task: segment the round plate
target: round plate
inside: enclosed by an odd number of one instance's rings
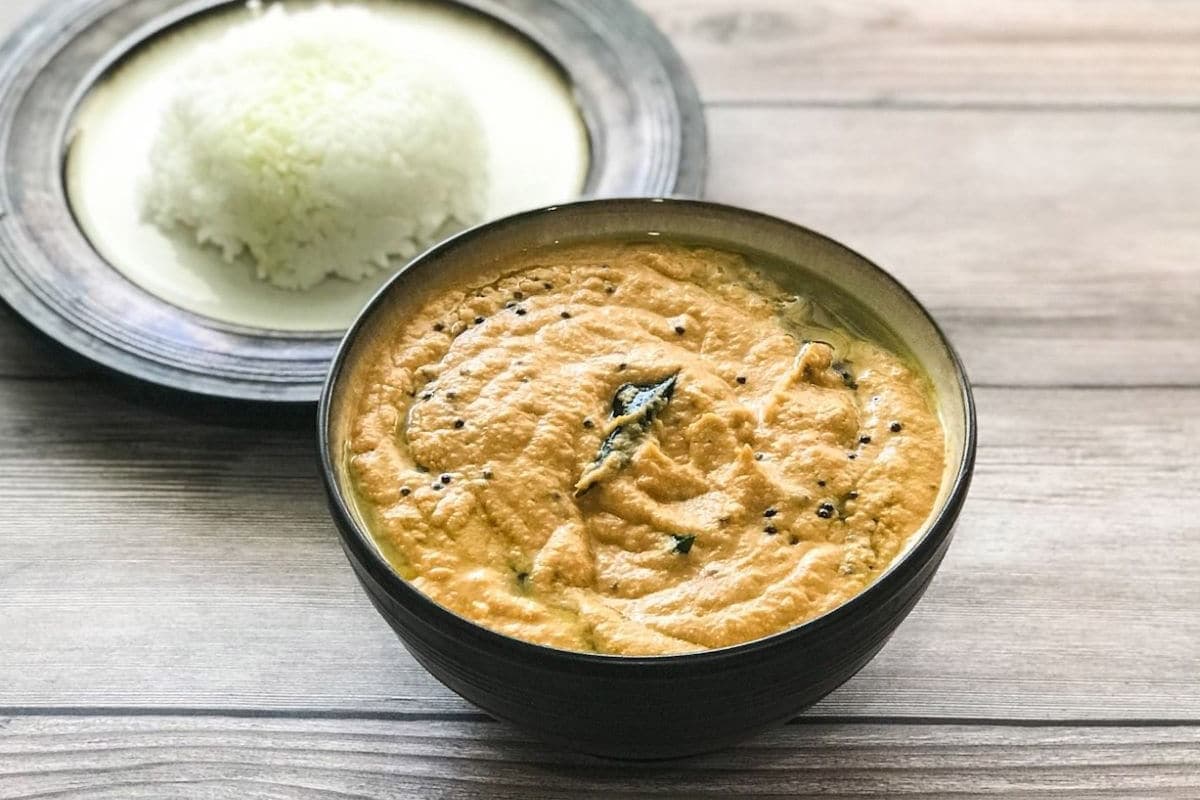
[[[226,398],[283,402],[316,402],[341,333],[290,333],[238,327],[179,309],[133,284],[95,252],[72,216],[62,177],[73,115],[81,99],[100,76],[142,42],[192,16],[240,4],[226,0],[198,0],[180,5],[176,0],[55,0],[12,36],[0,52],[0,296],[36,327],[79,353],[117,371],[169,387]],[[677,54],[648,19],[625,0],[597,4],[584,0],[442,0],[491,17],[528,38],[562,68],[574,89],[591,142],[592,156],[585,197],[699,195],[704,187],[705,132],[697,93]]]

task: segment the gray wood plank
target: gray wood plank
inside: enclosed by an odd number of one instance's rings
[[[989,385],[1200,385],[1200,261],[1200,116],[1175,114],[856,110],[836,109],[718,109],[711,110],[712,154],[711,198],[772,212],[835,236],[889,268],[927,303],[958,346],[975,381]],[[56,374],[82,368],[77,362],[66,366],[31,333],[0,313],[0,375]]]
[[[311,432],[241,428],[110,394],[92,382],[0,382],[0,505],[5,519],[0,556],[0,707],[333,709],[354,712],[461,712],[469,708],[431,680],[407,655],[358,590],[328,522],[314,464]],[[876,661],[814,711],[818,715],[869,717],[961,717],[985,719],[1200,720],[1200,547],[1200,463],[1193,456],[1200,444],[1200,390],[984,390],[979,392],[983,436],[976,482],[951,551],[929,594]]]
[[[800,3],[790,0],[634,0],[664,29],[694,72],[705,100],[722,103],[929,103],[1190,106],[1200,102],[1200,7],[1191,2],[1174,2],[1165,7],[1154,0],[1016,0],[984,6],[947,0],[889,0],[885,3],[828,0]],[[0,37],[37,8],[50,0],[5,0],[0,5]]]
[[[1200,727],[1094,728],[855,724],[792,724],[719,754],[666,764],[615,764],[552,750],[498,723],[467,721],[375,721],[198,717],[100,718],[20,717],[6,720],[0,732],[0,798],[205,798],[332,798],[461,797],[495,798],[588,797],[747,797],[961,798],[985,796],[1032,798],[1195,798],[1200,791]]]
[[[876,260],[912,288],[949,332],[976,382],[1000,385],[1069,385],[1200,384],[1200,201],[1200,116],[1127,113],[936,112],[837,110],[717,109],[710,113],[713,131],[711,198],[775,213],[834,236]]]
[[[1153,0],[1014,0],[984,4],[936,0],[891,0],[887,2],[764,0],[639,0],[681,51],[695,74],[706,101],[729,103],[758,102],[1044,104],[1108,104],[1194,106],[1200,101],[1200,6],[1190,2],[1158,3]]]

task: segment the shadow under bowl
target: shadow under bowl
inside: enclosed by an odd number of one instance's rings
[[[701,201],[633,199],[588,201],[519,214],[467,231],[424,254],[391,280],[368,305],[345,338],[328,377],[319,412],[319,445],[330,506],[346,553],[367,594],[417,661],[442,683],[482,709],[549,742],[594,755],[637,760],[679,757],[719,749],[787,720],[825,696],[861,669],[878,651],[923,594],[943,557],[969,486],[975,455],[976,420],[970,386],[960,361],[932,318],[902,285],[864,257],[822,235],[779,219],[740,209]],[[416,590],[391,568],[355,512],[342,459],[350,425],[343,409],[356,398],[352,379],[362,343],[386,332],[395,299],[427,290],[425,278],[437,271],[439,286],[455,280],[469,281],[478,264],[528,248],[588,239],[644,239],[649,235],[669,241],[698,242],[773,259],[848,294],[894,334],[930,379],[945,429],[947,466],[940,497],[926,528],[873,584],[838,608],[792,629],[736,646],[688,654],[652,657],[623,657],[558,650],[507,637],[454,614]]]

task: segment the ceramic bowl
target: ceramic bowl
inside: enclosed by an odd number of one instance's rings
[[[320,405],[319,444],[330,505],[347,556],[372,601],[415,658],[439,681],[487,712],[561,746],[603,756],[636,760],[677,757],[722,748],[789,719],[821,699],[861,669],[879,650],[920,598],[941,562],[966,495],[974,463],[976,422],[970,386],[960,361],[933,319],[902,285],[864,257],[826,237],[788,222],[738,208],[696,201],[635,199],[588,201],[524,213],[472,229],[428,251],[390,281],[371,302],[348,333],[333,364]],[[354,397],[353,375],[359,347],[386,328],[393,302],[408,292],[419,292],[426,277],[438,270],[440,280],[469,279],[476,264],[492,256],[557,242],[596,238],[645,238],[650,234],[669,241],[697,242],[755,254],[795,268],[853,298],[896,336],[929,376],[946,429],[948,465],[942,493],[928,525],[874,583],[842,606],[797,627],[745,644],[689,654],[652,657],[623,657],[556,650],[504,636],[450,612],[416,590],[391,568],[352,508],[342,456],[348,431],[342,407]]]

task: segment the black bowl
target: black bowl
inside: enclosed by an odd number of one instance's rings
[[[589,201],[525,213],[475,228],[436,247],[402,270],[372,301],[349,332],[333,364],[320,407],[319,442],[330,506],[349,560],[373,602],[418,662],[441,682],[477,706],[548,741],[592,754],[629,759],[655,759],[683,756],[721,748],[788,719],[828,694],[862,668],[878,651],[922,595],[943,558],[968,487],[974,463],[976,423],[970,387],[959,359],[929,315],[899,283],[865,258],[823,236],[781,220],[740,209],[696,201],[641,199]],[[893,332],[930,376],[946,428],[948,467],[940,500],[929,525],[879,579],[844,605],[798,627],[742,645],[690,654],[654,657],[611,656],[556,650],[501,635],[450,612],[413,588],[390,567],[351,507],[340,457],[347,435],[339,408],[356,390],[344,381],[359,352],[355,346],[385,329],[391,300],[406,292],[422,292],[422,276],[441,270],[439,281],[470,276],[473,266],[493,255],[556,242],[602,237],[642,238],[648,234],[756,253],[800,268],[857,299]]]

